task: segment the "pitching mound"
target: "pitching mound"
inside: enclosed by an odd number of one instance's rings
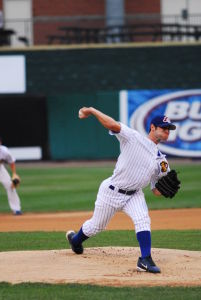
[[[136,271],[136,265],[139,254],[139,248],[104,247],[106,248],[86,248],[83,255],[76,255],[70,250],[34,251],[22,251],[0,252],[0,261],[2,272],[0,272],[0,281],[9,282],[14,284],[24,282],[61,283],[77,283],[92,284],[112,286],[160,286],[164,285],[175,286],[195,286],[201,284],[201,252],[195,251],[172,250],[166,249],[152,249],[152,255],[158,266],[160,266],[162,274],[141,273]]]

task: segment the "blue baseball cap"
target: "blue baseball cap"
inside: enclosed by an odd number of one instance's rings
[[[169,129],[170,130],[175,130],[176,128],[176,126],[172,123],[171,122],[169,118],[167,116],[163,115],[159,115],[155,117],[151,120],[151,124],[155,125],[155,126],[164,128],[165,127]]]

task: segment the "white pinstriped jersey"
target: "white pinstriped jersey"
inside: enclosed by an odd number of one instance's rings
[[[15,162],[15,160],[13,156],[12,156],[10,152],[6,146],[0,145],[0,161],[1,163],[5,162],[10,164],[14,162]]]
[[[113,174],[110,179],[111,179],[111,184],[119,188],[130,190],[142,189],[151,183],[151,189],[153,189],[155,185],[159,178],[167,174],[170,169],[169,168],[168,163],[165,157],[158,149],[155,143],[148,138],[143,136],[136,131],[132,129],[121,123],[121,128],[120,133],[116,133],[109,131],[110,134],[116,136],[120,143],[120,150],[121,152],[118,158]]]
[[[92,236],[105,229],[110,220],[117,211],[123,211],[131,218],[135,226],[136,233],[143,231],[150,231],[150,219],[146,202],[142,189],[151,183],[151,189],[153,189],[159,178],[168,173],[169,167],[164,155],[160,153],[155,143],[150,140],[149,138],[141,136],[138,132],[128,127],[121,123],[121,128],[120,133],[114,133],[110,131],[109,133],[116,136],[120,143],[120,148],[121,152],[119,156],[112,176],[103,181],[100,185],[95,204],[95,209],[92,218],[84,223],[82,227],[84,234],[89,237]],[[119,188],[126,190],[137,190],[132,195],[120,193]],[[112,184],[114,188],[109,188]]]

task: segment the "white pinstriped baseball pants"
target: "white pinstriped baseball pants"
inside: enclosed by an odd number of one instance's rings
[[[94,212],[92,218],[88,220],[83,224],[82,229],[84,234],[89,237],[93,236],[105,229],[110,220],[114,215],[118,211],[122,211],[126,213],[132,220],[134,224],[136,233],[142,231],[150,231],[150,225],[151,223],[146,202],[142,190],[137,191],[134,195],[125,195],[118,192],[118,188],[115,188],[115,190],[111,190],[109,187],[111,183],[109,179],[104,180],[100,186],[97,196]]]
[[[8,202],[10,207],[13,212],[22,210],[21,209],[21,206],[19,197],[16,191],[16,189],[14,189],[11,187],[12,183],[11,178],[8,172],[2,163],[1,165],[0,163],[0,181],[6,190],[8,199]]]

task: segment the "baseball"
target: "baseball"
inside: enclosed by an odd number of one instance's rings
[[[80,109],[79,111],[79,116],[81,119],[84,115],[82,111]]]

